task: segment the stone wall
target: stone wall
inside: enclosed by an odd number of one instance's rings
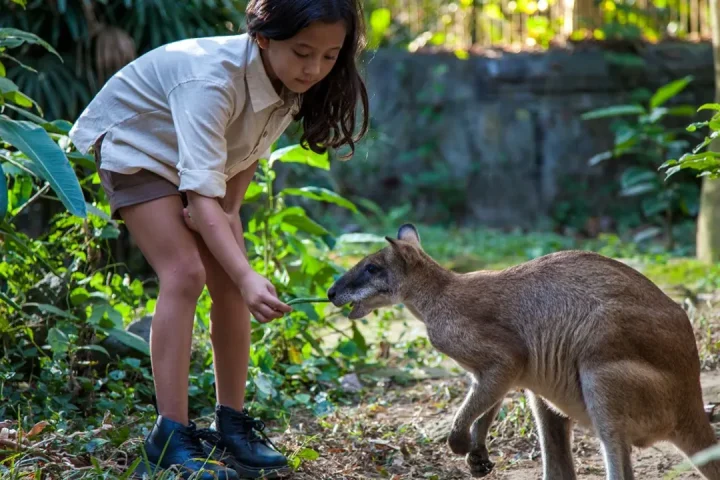
[[[497,226],[537,226],[574,186],[586,199],[604,195],[603,185],[613,181],[613,172],[604,167],[588,167],[588,159],[613,144],[608,121],[582,121],[580,115],[588,110],[629,101],[632,90],[643,87],[651,90],[690,73],[695,79],[677,101],[694,105],[713,100],[713,59],[710,45],[665,44],[646,47],[641,55],[645,65],[629,67],[617,63],[618,54],[595,47],[539,53],[508,54],[460,59],[452,54],[411,54],[401,51],[383,50],[367,56],[364,63],[375,134],[362,144],[355,159],[333,166],[333,178],[343,193],[369,197],[386,207],[401,204],[410,193],[417,217],[431,221],[451,220]],[[434,193],[450,205],[446,210],[438,209]]]

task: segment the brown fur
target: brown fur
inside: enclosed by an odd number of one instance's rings
[[[484,476],[492,470],[486,446],[486,435],[508,390],[524,388],[533,410],[541,444],[545,480],[568,480],[576,478],[571,447],[571,420],[593,430],[601,441],[608,480],[632,480],[631,447],[646,447],[660,441],[670,441],[689,457],[717,442],[704,410],[699,379],[700,367],[693,329],[683,309],[640,273],[621,262],[587,251],[566,251],[550,254],[502,271],[483,271],[461,274],[443,268],[421,249],[418,232],[409,223],[400,228],[397,239],[386,237],[390,245],[360,261],[332,286],[327,295],[336,306],[354,303],[349,318],[360,318],[380,307],[403,303],[425,325],[432,345],[456,361],[473,376],[473,384],[455,416],[448,443],[453,452],[465,456],[473,476]],[[720,480],[720,461],[698,468],[708,480]]]

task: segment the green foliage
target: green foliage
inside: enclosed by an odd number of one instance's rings
[[[667,106],[669,102],[684,90],[693,79],[686,77],[668,83],[651,94],[640,91],[635,93],[636,103],[605,107],[585,113],[582,118],[586,120],[613,119],[610,126],[614,134],[614,145],[612,149],[595,155],[588,162],[592,166],[611,160],[621,160],[623,169],[619,179],[619,196],[640,199],[640,214],[650,227],[641,232],[637,238],[651,238],[665,231],[668,248],[673,248],[675,235],[673,230],[676,220],[697,216],[699,205],[699,188],[697,182],[689,179],[671,184],[665,183],[656,168],[682,151],[688,146],[688,141],[682,134],[683,130],[666,125],[668,118],[692,116],[693,108],[686,105]]]
[[[683,170],[695,171],[698,176],[707,176],[714,179],[720,178],[720,152],[713,151],[711,143],[720,135],[720,104],[714,103],[701,105],[697,110],[698,112],[708,110],[712,112],[712,117],[708,120],[692,123],[686,128],[690,132],[695,132],[701,129],[706,128],[708,132],[700,143],[695,146],[690,153],[685,153],[678,159],[670,159],[661,165],[660,169],[666,170],[666,178],[669,178]]]
[[[82,217],[86,216],[85,201],[76,176],[65,153],[56,142],[53,137],[67,125],[59,123],[49,123],[24,110],[38,105],[33,100],[20,91],[17,85],[5,76],[5,68],[0,70],[0,137],[0,157],[20,170],[31,174],[40,180],[44,180],[58,196],[63,205],[74,214]],[[19,47],[27,43],[41,45],[51,52],[55,53],[51,46],[35,35],[14,29],[0,28],[0,59],[15,60],[6,50]],[[0,217],[5,218],[9,208],[16,207],[9,202],[7,182],[4,171],[0,193]],[[12,110],[28,117],[30,121],[13,120],[2,112],[7,109]]]
[[[0,0],[0,27],[12,27],[33,32],[53,46],[52,55],[38,48],[22,48],[17,57],[23,64],[15,63],[7,66],[7,75],[26,93],[46,108],[48,118],[55,119],[62,118],[75,119],[109,76],[133,58],[161,45],[180,39],[232,33],[243,23],[246,0],[191,0],[180,2],[169,0],[116,0],[102,1],[70,0],[26,3],[13,0]],[[42,75],[33,75],[27,68],[42,71]]]

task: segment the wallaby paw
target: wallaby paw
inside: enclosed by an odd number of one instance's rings
[[[467,432],[463,432],[452,430],[449,435],[447,443],[452,452],[457,455],[465,455],[469,453],[471,445],[471,440],[469,431]]]
[[[494,463],[489,460],[487,452],[486,450],[483,454],[469,453],[466,458],[466,462],[470,470],[471,476],[475,478],[483,477],[491,473],[494,467]]]

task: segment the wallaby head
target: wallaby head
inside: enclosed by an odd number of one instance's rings
[[[397,239],[385,236],[385,239],[389,242],[388,246],[364,258],[337,280],[328,291],[328,297],[335,306],[339,307],[352,304],[352,309],[349,315],[349,319],[360,319],[376,309],[402,303],[404,295],[403,288],[406,279],[416,265],[420,263],[423,255],[420,239],[417,229],[411,224],[404,224],[398,229]]]

